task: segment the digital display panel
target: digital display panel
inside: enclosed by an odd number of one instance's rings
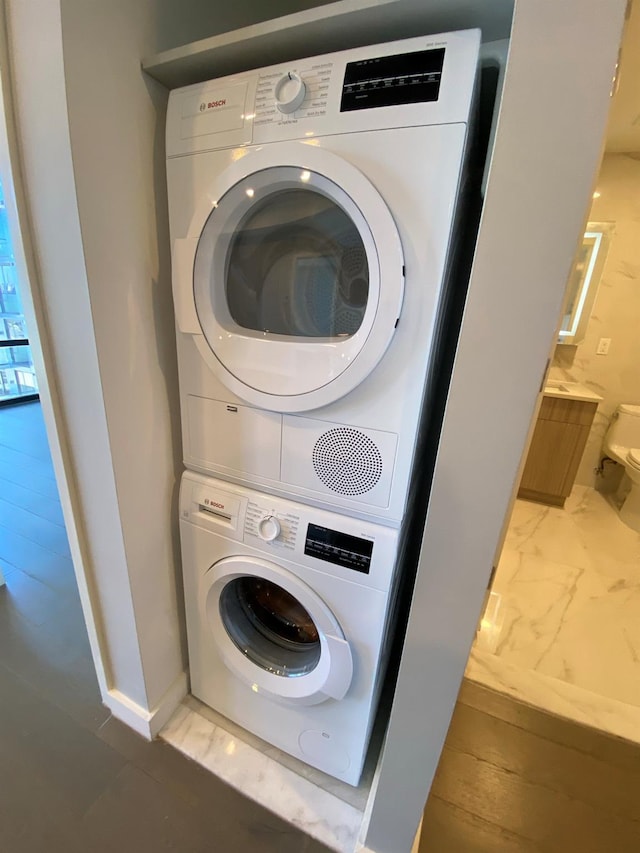
[[[373,548],[373,541],[337,531],[313,524],[308,524],[304,553],[307,555],[366,574],[369,573]]]
[[[340,111],[343,112],[380,107],[424,102],[437,101],[439,94],[445,52],[444,48],[426,50],[353,62],[346,64]]]

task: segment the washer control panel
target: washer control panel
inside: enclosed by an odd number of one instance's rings
[[[300,522],[300,518],[296,513],[288,512],[262,501],[249,500],[245,516],[244,530],[245,536],[254,537],[273,546],[294,551]]]
[[[374,543],[372,539],[354,536],[340,531],[315,524],[308,523],[305,541],[304,554],[363,573],[369,574]]]
[[[180,495],[180,510],[181,528],[186,524],[201,528],[211,535],[233,542],[230,553],[247,552],[265,559],[279,561],[284,566],[302,566],[361,584],[370,588],[388,589],[394,573],[398,546],[398,530],[390,527],[313,507],[282,497],[267,494],[190,471],[183,473]],[[211,538],[212,548],[216,540]]]

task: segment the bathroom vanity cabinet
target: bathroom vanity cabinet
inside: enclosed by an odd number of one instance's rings
[[[579,400],[544,395],[519,488],[518,497],[543,503],[562,507],[572,488],[598,404],[594,401]]]

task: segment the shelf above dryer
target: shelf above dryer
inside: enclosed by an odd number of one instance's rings
[[[280,62],[290,61],[322,53],[431,33],[445,32],[478,27],[483,31],[483,42],[509,38],[514,0],[493,0],[483,3],[472,0],[432,0],[426,5],[423,0],[341,0],[335,2],[210,37],[156,54],[143,60],[142,69],[170,89]]]

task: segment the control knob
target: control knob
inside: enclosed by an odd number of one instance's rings
[[[281,529],[281,525],[278,519],[273,514],[262,518],[258,524],[258,533],[261,539],[268,542],[275,540],[280,535]]]
[[[306,87],[304,82],[296,72],[288,72],[276,82],[274,91],[276,104],[279,111],[285,114],[289,114],[295,112],[301,105],[304,100],[306,93]]]

